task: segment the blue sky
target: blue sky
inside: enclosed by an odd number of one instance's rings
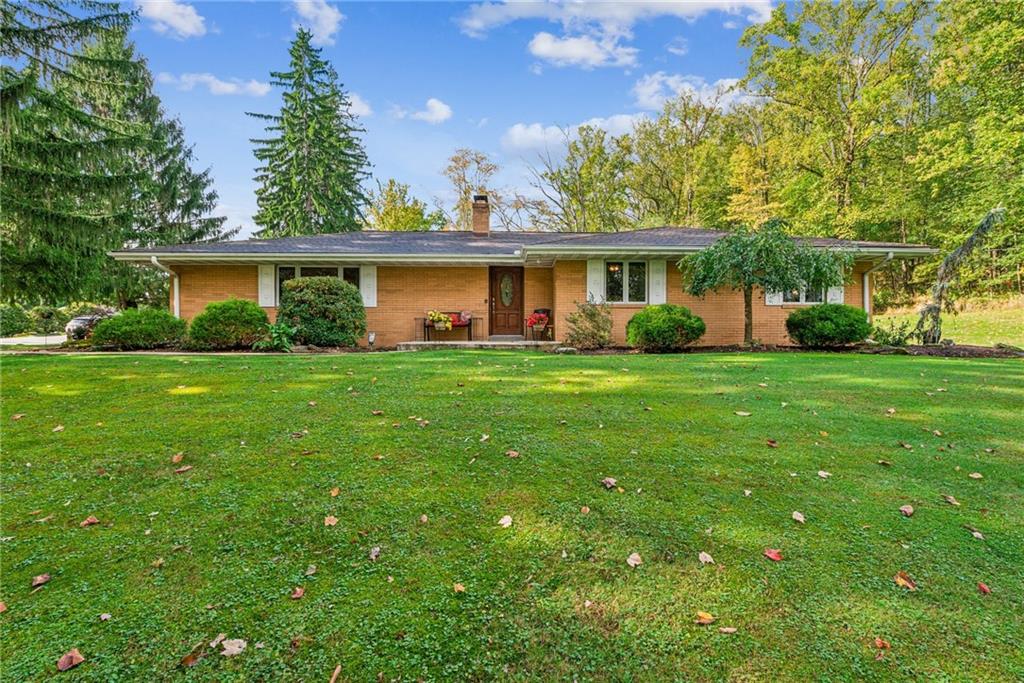
[[[414,193],[426,201],[449,198],[441,171],[448,156],[461,145],[483,150],[503,167],[497,185],[530,194],[527,166],[546,148],[557,154],[562,137],[559,129],[590,121],[615,133],[625,132],[637,117],[650,116],[666,97],[685,88],[705,95],[743,75],[747,54],[737,44],[744,27],[767,18],[772,0],[683,0],[678,2],[530,3],[327,2],[323,0],[290,0],[278,2],[190,2],[186,0],[134,0],[142,18],[131,36],[156,77],[156,88],[169,114],[180,116],[200,167],[212,167],[223,214],[249,234],[255,209],[251,137],[261,135],[259,122],[246,116],[245,111],[275,112],[280,93],[269,85],[270,71],[287,68],[287,50],[297,25],[307,26],[355,99],[375,179],[395,178],[411,185]]]

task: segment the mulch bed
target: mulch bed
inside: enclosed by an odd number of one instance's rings
[[[963,358],[1024,358],[1024,351],[1013,349],[971,345],[939,345],[935,346],[909,345],[905,347],[857,346],[833,349],[807,349],[803,347],[763,345],[750,348],[742,345],[694,347],[683,350],[681,353],[749,353],[753,352],[790,353],[824,352],[837,353],[859,353],[877,355],[900,355]],[[616,355],[639,354],[638,350],[628,347],[613,347],[604,349],[580,351],[580,355]]]

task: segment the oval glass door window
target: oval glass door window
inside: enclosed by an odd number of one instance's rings
[[[511,307],[513,302],[514,289],[513,288],[513,277],[507,273],[502,276],[500,283],[500,296],[503,306],[507,307]]]

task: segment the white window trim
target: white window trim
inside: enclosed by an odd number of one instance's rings
[[[785,301],[785,293],[783,293],[783,305],[805,305],[809,306],[828,302],[827,301],[827,290],[821,290],[820,293],[821,298],[817,301],[806,301],[807,290],[805,286],[799,289],[799,301]]]
[[[604,298],[604,303],[614,306],[621,305],[646,305],[650,298],[650,275],[651,273],[650,262],[642,259],[616,259],[611,259],[603,260],[602,279],[603,277],[602,290]],[[609,262],[623,263],[623,301],[612,301],[607,298],[607,270]],[[645,264],[645,288],[643,301],[629,300],[629,266],[631,262]]]
[[[784,293],[780,292],[765,292],[765,305],[770,306],[811,306],[829,303],[833,303],[833,290],[838,290],[838,297],[839,303],[843,303],[844,290],[843,286],[832,288],[827,288],[822,291],[822,298],[818,301],[806,301],[806,287],[800,287],[800,297],[798,301],[784,301]]]

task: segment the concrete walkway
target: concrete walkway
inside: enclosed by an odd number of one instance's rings
[[[41,346],[54,346],[62,343],[67,339],[63,333],[56,333],[48,335],[32,335],[0,338],[0,346],[22,345]]]

